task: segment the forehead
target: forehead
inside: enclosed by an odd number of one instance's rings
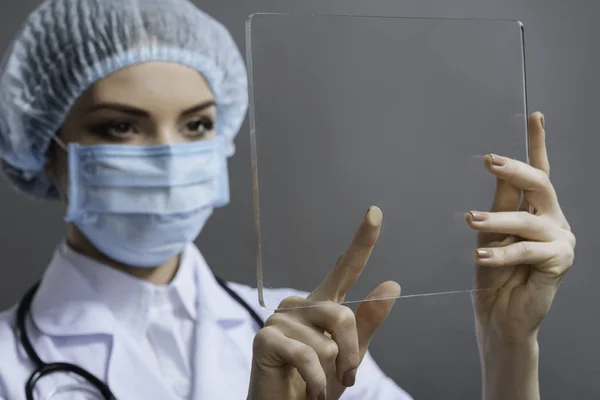
[[[213,100],[213,95],[206,80],[198,71],[183,65],[170,62],[150,62],[133,65],[115,72],[97,82],[86,91],[80,98],[74,108],[85,105],[108,102],[115,102],[127,104],[150,110],[154,108],[184,109],[201,102]]]

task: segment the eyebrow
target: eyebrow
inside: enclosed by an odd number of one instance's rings
[[[112,110],[136,116],[141,117],[149,117],[149,113],[142,109],[127,105],[116,103],[100,103],[86,109],[85,113],[92,113],[101,110]],[[196,105],[188,109],[184,110],[181,114],[182,116],[186,116],[190,114],[196,113],[216,105],[215,100],[210,100]]]

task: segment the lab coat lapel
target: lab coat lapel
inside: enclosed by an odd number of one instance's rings
[[[244,399],[247,395],[250,374],[252,343],[254,335],[254,329],[252,321],[247,312],[221,288],[199,254],[198,283],[199,291],[198,322],[196,332],[196,340],[194,370],[195,377],[194,400],[215,399]]]
[[[139,344],[127,335],[120,332],[120,328],[117,327],[113,335],[113,346],[108,368],[108,384],[116,398],[120,400],[137,399],[150,399],[173,400],[177,399],[173,392],[168,391],[165,383],[154,360],[148,354],[144,354],[140,349]]]
[[[104,380],[106,373],[106,382],[118,400],[150,399],[175,400],[174,395],[167,391],[166,386],[156,367],[156,363],[140,350],[139,343],[135,343],[122,329],[106,306],[97,298],[94,291],[78,272],[76,268],[70,264],[57,252],[47,270],[32,304],[31,313],[34,322],[43,335],[65,338],[87,337],[96,341],[99,334],[103,337],[110,349],[106,360],[99,361],[92,358],[96,354],[77,351],[74,357],[83,356],[84,360],[66,359],[88,370]],[[42,359],[57,361],[65,358],[67,351],[34,340],[34,345]],[[55,374],[54,379],[72,379],[67,375]],[[61,290],[65,283],[69,285],[69,290]]]
[[[246,399],[249,377],[249,366],[236,344],[232,339],[230,333],[220,327],[218,323],[210,318],[206,318],[199,327],[196,341],[195,362],[194,370],[195,376],[195,400],[214,399]]]

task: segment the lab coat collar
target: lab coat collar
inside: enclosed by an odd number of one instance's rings
[[[37,327],[45,334],[60,336],[95,334],[110,334],[114,331],[115,318],[109,307],[100,298],[88,280],[84,277],[75,264],[77,257],[65,257],[65,250],[59,246],[55,252],[42,280],[31,307],[31,315]],[[221,288],[200,252],[193,243],[185,247],[181,262],[190,263],[192,274],[175,278],[185,291],[187,285],[196,285],[197,304],[185,303],[186,309],[202,312],[204,317],[212,318],[224,329],[234,329],[240,325],[253,322],[247,311],[240,306],[230,295]]]
[[[87,280],[81,274],[76,267],[66,260],[60,248],[57,248],[40,284],[31,306],[30,314],[37,328],[46,335],[61,336],[81,335],[101,333],[112,333],[115,322],[108,307],[98,299],[97,295]]]
[[[168,389],[159,372],[154,368],[148,368],[152,361],[136,344],[136,338],[125,332],[108,307],[101,301],[92,287],[76,268],[57,252],[50,263],[31,308],[31,314],[34,322],[42,334],[65,337],[72,335],[103,334],[110,336],[112,345],[107,367],[107,383],[117,398],[157,398],[171,400],[175,397]],[[248,312],[222,289],[195,245],[189,244],[184,251],[193,261],[197,300],[197,323],[194,356],[194,398],[218,399],[224,393],[235,394],[230,398],[242,398],[246,397],[250,374],[252,342],[256,328]],[[226,377],[222,375],[223,370],[229,371]]]
[[[179,267],[172,281],[165,285],[157,285],[135,277],[122,271],[105,265],[84,255],[77,253],[64,243],[58,248],[65,262],[77,268],[78,272],[85,277],[101,300],[109,309],[116,319],[135,335],[141,336],[145,335],[151,316],[151,311],[154,306],[183,309],[191,320],[196,321],[197,295],[195,281],[196,259],[190,256],[189,251],[184,251],[180,259]]]
[[[103,333],[108,334],[112,333],[115,320],[125,321],[137,334],[144,334],[152,301],[171,294],[176,295],[190,317],[196,320],[197,297],[195,277],[195,270],[198,264],[195,255],[190,253],[188,247],[182,254],[180,266],[174,279],[169,285],[159,286],[140,280],[76,252],[71,249],[63,242],[57,248],[44,276],[31,308],[31,313],[38,328],[47,334],[61,336]]]

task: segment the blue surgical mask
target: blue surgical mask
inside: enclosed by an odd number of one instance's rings
[[[69,193],[66,221],[74,223],[97,249],[110,258],[127,265],[138,267],[153,267],[161,264],[183,251],[185,245],[194,241],[215,207],[223,206],[229,202],[229,193],[227,163],[221,137],[208,140],[182,144],[150,146],[115,145],[100,145],[84,146],[72,143],[68,145]]]

